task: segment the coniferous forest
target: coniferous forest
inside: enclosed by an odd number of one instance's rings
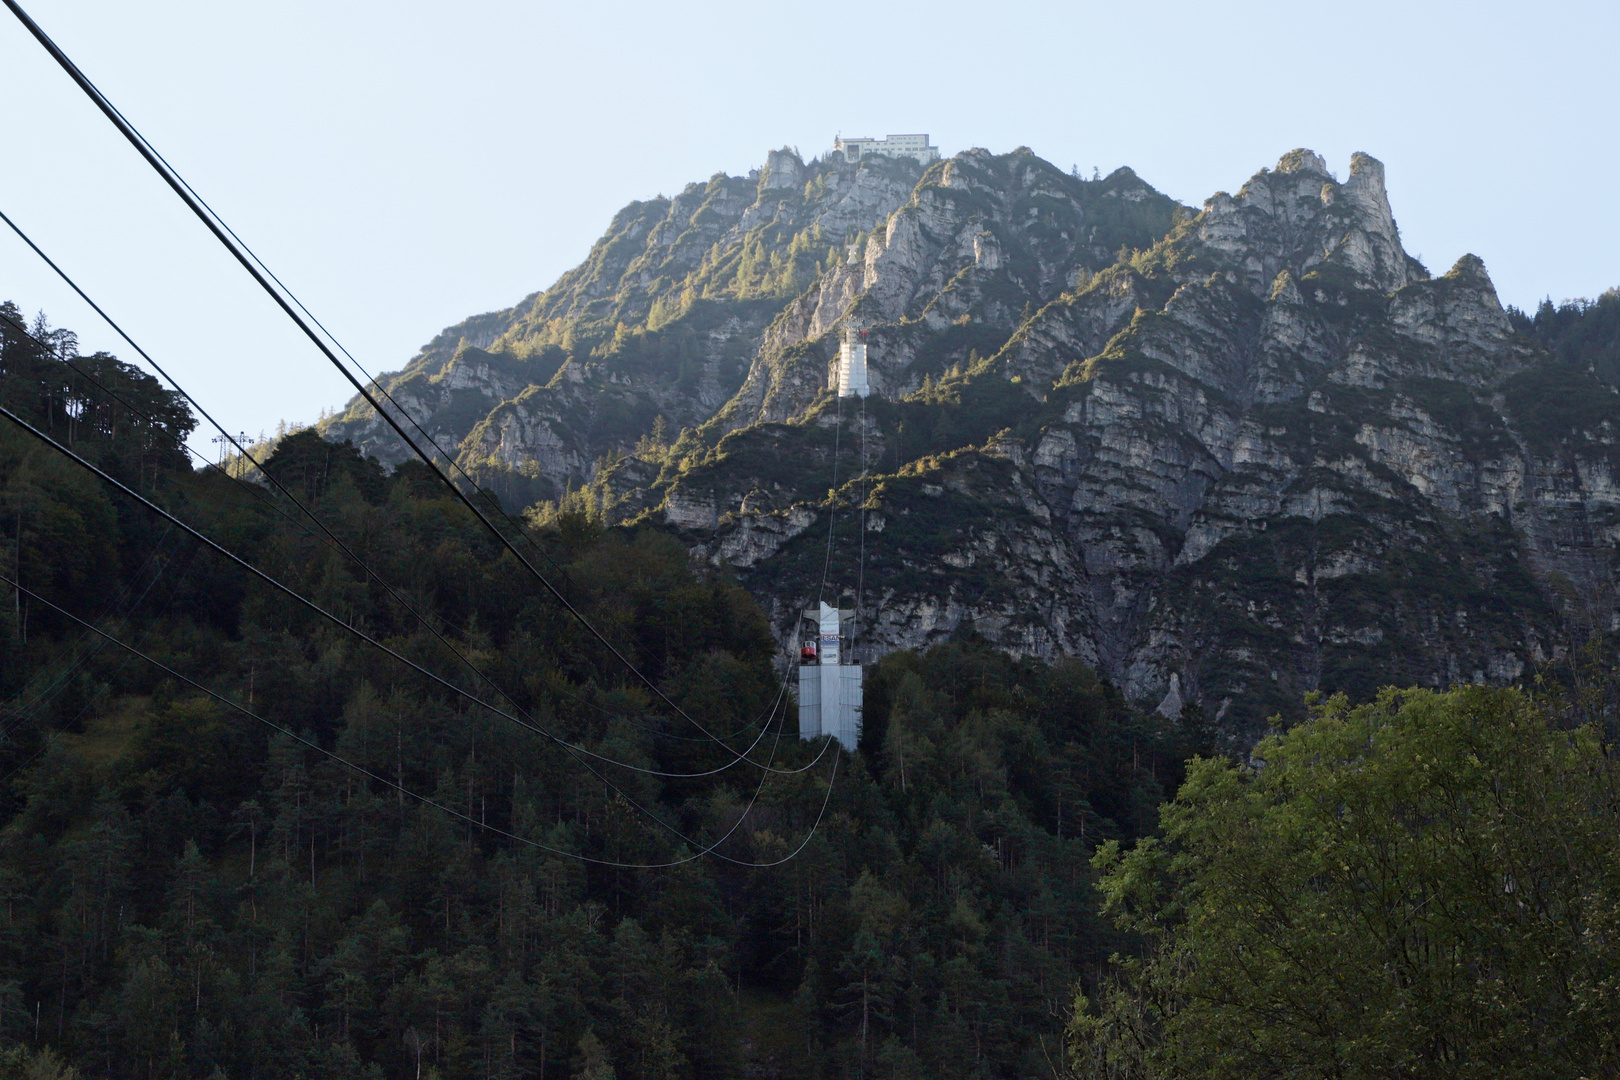
[[[451,1077],[1002,1076],[1046,1074],[1063,1061],[1062,1030],[1077,976],[1100,969],[1121,938],[1098,908],[1090,856],[1098,843],[1146,833],[1203,731],[1147,718],[1082,664],[1020,662],[968,640],[887,658],[869,673],[866,743],[854,756],[798,738],[777,651],[755,602],[726,580],[694,574],[680,545],[654,530],[606,530],[582,513],[530,514],[522,551],[616,648],[719,743],[657,701],[419,464],[384,470],[309,431],[284,438],[263,466],[285,491],[190,464],[181,446],[196,422],[183,403],[141,371],[105,355],[78,356],[73,337],[5,308],[0,405],[326,611],[324,618],[9,422],[0,433],[7,613],[0,619],[5,741],[0,746],[0,1032],[18,1064],[109,1077]],[[349,558],[297,508],[301,502],[365,565]],[[173,675],[68,617],[130,644]]]
[[[1145,711],[1080,662],[1017,660],[966,634],[924,652],[892,652],[868,669],[860,751],[799,739],[785,662],[755,601],[656,527],[613,528],[567,500],[508,518],[489,492],[476,493],[510,550],[422,464],[382,466],[307,429],[281,438],[256,469],[193,466],[184,447],[197,418],[150,376],[4,304],[0,317],[0,578],[0,1077],[838,1078],[1614,1075],[1620,987],[1620,799],[1612,759],[1617,711],[1606,643],[1517,687],[1386,692],[1375,701],[1315,700],[1308,721],[1242,750],[1194,705],[1172,719]],[[1551,346],[1587,357],[1604,302],[1520,319]]]

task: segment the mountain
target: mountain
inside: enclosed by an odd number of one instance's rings
[[[806,376],[807,343],[823,338],[858,297],[897,299],[903,240],[890,241],[886,224],[897,209],[917,202],[955,217],[966,262],[985,269],[956,281],[963,259],[940,253],[928,268],[937,280],[909,286],[953,293],[940,310],[972,307],[981,323],[927,342],[911,379],[889,391],[909,392],[976,346],[987,355],[1001,345],[1027,312],[1113,262],[1119,249],[1149,245],[1169,227],[1178,207],[1123,168],[1100,182],[1070,178],[1025,151],[997,159],[978,151],[950,163],[945,184],[929,182],[916,162],[870,157],[857,166],[817,161],[806,167],[792,151],[781,150],[747,178],[719,175],[672,198],[633,203],[618,214],[583,264],[511,309],[475,317],[442,332],[385,385],[396,400],[467,467],[513,500],[553,497],[594,477],[603,455],[630,452],[661,416],[670,431],[709,425],[709,440],[764,418],[784,420],[803,413],[823,379],[818,369]],[[358,398],[326,428],[393,463],[410,454]],[[1000,233],[1013,242],[1004,267]],[[874,294],[867,278],[885,283]]]
[[[1513,680],[1592,633],[1615,630],[1615,540],[1620,537],[1615,442],[1620,396],[1601,321],[1586,320],[1596,345],[1548,317],[1509,318],[1480,259],[1468,254],[1437,278],[1403,250],[1378,160],[1358,153],[1341,182],[1317,154],[1298,149],[1195,212],[1124,170],[1090,181],[1060,171],[1023,148],[1003,156],[974,149],[927,167],[875,158],[853,165],[774,152],[757,175],[724,177],[621,210],[583,264],[517,306],[446,329],[385,386],[478,481],[518,505],[577,489],[611,521],[647,520],[676,531],[696,559],[727,566],[766,606],[783,641],[820,582],[859,595],[865,656],[971,633],[1017,655],[1081,657],[1139,702],[1199,705],[1236,732],[1297,711],[1305,692]],[[873,394],[863,405],[831,396],[839,325],[853,315],[867,327]],[[353,404],[326,429],[391,462],[405,453],[363,404]]]

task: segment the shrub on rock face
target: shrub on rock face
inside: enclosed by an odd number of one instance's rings
[[[1125,850],[1110,842],[1096,857],[1107,905],[1149,945],[1142,959],[1119,963],[1091,1000],[1079,993],[1070,1029],[1071,1064],[1079,1075],[1118,1077],[1474,1077],[1615,1075],[1620,1059],[1620,779],[1595,726],[1562,730],[1545,704],[1518,690],[1468,687],[1448,692],[1387,690],[1371,703],[1353,708],[1342,695],[1316,704],[1309,722],[1259,744],[1254,766],[1199,760],[1164,815],[1164,837]]]

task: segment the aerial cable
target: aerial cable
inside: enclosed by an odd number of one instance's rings
[[[824,593],[830,568],[837,503],[837,484],[839,444],[841,429],[841,396],[835,396],[835,417],[833,450],[831,458],[831,486],[828,493],[828,514],[829,518],[823,566],[818,587],[817,600],[818,608],[824,601]]]
[[[0,404],[0,414],[25,431],[140,503],[268,584],[350,633],[456,694],[495,714],[537,733],[560,746],[627,803],[667,831],[689,844],[696,843],[632,798],[594,767],[587,758],[595,758],[606,763],[635,771],[674,778],[685,778],[711,774],[683,774],[663,773],[618,762],[561,739],[535,725],[525,723],[429,671],[344,621],[228,550],[154,503],[135,492],[90,462],[37,429]],[[769,775],[796,775],[813,767],[827,751],[825,745],[817,758],[803,768],[795,770],[778,770],[764,765],[755,799]],[[777,701],[785,694],[786,682],[785,678]],[[21,591],[36,595],[13,582]],[[715,853],[720,859],[729,857]],[[0,574],[0,580],[10,581]]]
[[[442,644],[532,722],[532,717],[512,696],[481,671],[402,596],[356,554],[287,489],[181,386],[114,321],[81,290],[75,281],[50,259],[2,210],[0,216],[42,259],[190,404],[277,489],[321,530],[321,536],[275,501],[262,487],[247,482],[182,442],[181,448],[207,469],[216,470],[312,538],[321,540],[356,563]],[[628,715],[613,712],[559,686],[548,687],[554,693],[601,714],[636,725],[661,737],[693,742],[711,741],[658,731]],[[124,399],[71,360],[63,357],[61,361],[136,416],[154,425],[160,422]],[[51,347],[20,323],[0,311],[0,319],[43,348]],[[733,738],[768,718],[774,707],[723,738]]]
[[[109,105],[141,142],[174,176],[229,236],[346,359],[367,379],[370,384],[418,434],[476,493],[480,493],[477,482],[462,466],[456,456],[447,451],[391,393],[378,377],[372,374],[279,277],[167,160],[109,100]],[[507,523],[520,538],[566,579],[570,572],[532,537],[527,529],[501,506],[497,500],[488,506]],[[661,737],[692,742],[721,741],[731,739],[768,720],[765,713],[733,732],[721,737],[706,733],[704,738],[686,737],[658,731],[627,716],[616,717],[644,728]],[[563,695],[608,715],[618,716],[563,691]]]
[[[71,359],[62,357],[58,360],[135,416],[151,424],[158,425],[159,421],[125,399]],[[243,486],[261,500],[270,498],[268,493],[258,486],[247,483],[224,468],[222,464],[212,461],[183,441],[179,448],[198,462],[204,470],[212,469]],[[19,322],[0,311],[0,319],[9,324],[22,334],[39,345],[48,347],[48,343],[41,340]],[[158,368],[160,374],[190,403],[201,412],[202,410],[184,389],[178,386],[162,369]],[[1,210],[0,220],[4,220],[20,236],[32,246],[32,243]],[[136,344],[125,335],[125,340],[153,366],[158,367]],[[71,286],[77,289],[76,285],[55,264],[51,263],[53,269]],[[96,309],[122,337],[124,332],[98,309]],[[233,446],[238,446],[235,438],[226,434],[225,436]],[[210,417],[210,422],[222,431],[217,422]],[[291,521],[296,521],[283,511],[280,512]],[[301,528],[311,535],[307,527],[299,523]],[[247,459],[257,465],[256,461],[249,457]]]
[[[265,280],[233,245],[221,234],[219,226],[223,226],[223,219],[219,220],[218,225],[205,213],[198,206],[192,199],[187,197],[190,185],[185,185],[186,190],[180,189],[184,183],[177,171],[167,167],[166,162],[162,165],[154,160],[155,152],[134,127],[118,113],[111,103],[88,79],[66,55],[43,31],[14,0],[5,0],[6,5],[19,19],[52,55],[70,76],[103,112],[121,131],[137,150],[182,199],[199,219],[231,253],[273,300],[299,327],[312,342],[343,375],[372,407],[389,425],[401,439],[434,473],[452,492],[480,521],[519,561],[547,590],[568,613],[585,627],[588,632],[640,681],[648,687],[653,693],[676,713],[691,723],[713,741],[720,741],[701,724],[668,698],[664,692],[624,657],[622,653],[593,626],[584,617],[573,605],[522,556],[511,543],[478,508],[437,466],[430,456],[424,453],[405,433],[394,419],[380,406],[376,400],[348,371],[319,337],[289,307],[287,303]],[[7,410],[0,409],[3,414],[14,422],[19,424],[45,442],[54,447],[90,470],[96,472],[109,482],[123,490],[132,497],[168,518],[205,543],[234,561],[238,561],[256,575],[263,577],[278,588],[289,593],[300,601],[318,610],[322,615],[365,640],[372,640],[354,628],[348,626],[334,616],[282,586],[277,582],[263,574],[214,543],[154,505],[128,489],[95,467],[59,445]],[[690,775],[695,776],[708,774],[674,774],[662,773],[656,770],[645,770],[623,764],[579,748],[573,746],[543,731],[538,732],[563,746],[577,757],[579,753],[584,753],[608,763],[635,770],[658,775],[677,777],[684,775]],[[407,664],[433,679],[445,685],[459,695],[467,697],[481,705],[514,722],[520,722],[502,711],[494,708],[438,677],[401,657],[377,643],[371,642],[400,659]],[[747,751],[740,755],[722,742],[721,746],[734,756],[731,764],[735,764],[740,761],[746,761],[757,768],[761,766],[747,757]],[[618,789],[603,777],[587,762],[581,762],[592,772],[617,791]],[[774,770],[766,766],[767,771],[785,775],[795,774],[806,770]],[[807,835],[804,841],[794,853],[790,854],[787,858],[792,858],[808,843],[811,836]],[[827,798],[823,804],[823,812],[830,797],[833,780],[830,780]],[[251,456],[246,454],[245,450],[232,439],[230,441],[251,461]],[[787,859],[783,859],[772,863],[759,865],[778,865]],[[627,799],[630,803],[647,812],[632,800]],[[832,776],[835,781],[836,774],[836,760]],[[229,434],[221,428],[222,433],[229,439]],[[655,820],[663,824],[656,816],[649,813]],[[806,769],[812,767],[816,762],[812,762]],[[198,405],[199,411],[207,415]],[[753,864],[737,863],[740,865],[755,865]],[[442,448],[435,446],[443,454]],[[413,421],[413,425],[422,429]],[[818,815],[817,825],[821,819]],[[462,470],[462,476],[467,475]],[[157,367],[154,361],[153,366]],[[717,772],[722,770],[713,770]]]
[[[865,562],[865,542],[867,511],[867,493],[868,479],[866,398],[863,394],[861,398],[861,499],[859,523],[859,550],[856,595],[855,628],[851,636],[851,647],[852,661],[859,663],[861,658],[857,648],[857,635],[864,633],[863,597]]]
[[[113,635],[74,615],[0,573],[0,581],[11,585],[70,620],[148,663],[158,670],[229,708],[361,775],[395,790],[416,801],[500,837],[549,853],[596,865],[622,869],[662,869],[686,864],[710,854],[741,866],[763,868],[779,865],[787,859],[758,863],[732,859],[718,852],[717,848],[734,834],[748,815],[747,811],[715,842],[681,858],[655,863],[633,863],[593,857],[550,846],[487,823],[398,783],[321,746],[316,742],[260,716],[241,704],[166,665]],[[830,799],[832,785],[829,781],[828,793],[808,836],[787,858],[795,857],[808,843],[818,829]],[[835,778],[838,759],[835,755],[831,771]],[[751,809],[759,796],[757,790],[747,809]],[[759,783],[762,788],[766,778],[762,776]]]
[[[149,364],[185,398],[226,439],[250,462],[259,469],[260,473],[308,517],[325,535],[331,543],[353,560],[375,580],[442,644],[476,675],[521,712],[525,712],[511,696],[473,664],[471,660],[453,644],[390,585],[378,575],[328,528],[313,512],[306,507],[255,459],[247,451],[228,430],[221,424],[160,365],[125,332],[122,327],[86,294],[71,277],[35,244],[31,238],[0,210],[0,218],[86,302],[113,329]],[[630,770],[668,778],[693,778],[717,774],[743,761],[758,768],[759,764],[748,757],[763,739],[769,728],[768,722],[761,725],[759,732],[752,743],[740,754],[724,743],[720,744],[733,756],[733,760],[713,770],[691,773],[674,773],[631,765],[604,756],[557,738],[534,724],[531,716],[526,723],[475,698],[474,700],[509,720],[595,758]],[[592,705],[564,690],[553,687],[559,694],[573,698],[581,703],[610,715],[615,715]],[[779,691],[778,704],[773,704],[766,716],[773,715],[786,691],[785,684]],[[118,483],[97,469],[97,473],[114,484]],[[804,770],[775,770],[780,773],[790,773]],[[745,731],[752,727],[753,721],[738,731]],[[334,620],[346,628],[353,630],[340,620]],[[34,336],[25,330],[29,337]],[[244,484],[239,478],[233,478]]]
[[[120,491],[166,519],[262,581],[308,608],[316,614],[460,697],[556,744],[577,757],[582,755],[610,765],[643,774],[673,779],[689,779],[715,775],[728,767],[689,773],[670,772],[633,765],[613,759],[561,738],[541,727],[505,711],[421,666],[276,579],[122,483],[94,464],[39,430],[1,404],[0,415]],[[775,769],[749,760],[750,764],[778,775],[794,775],[809,770],[809,765],[799,769]],[[778,707],[787,690],[784,679],[778,694]],[[593,774],[607,781],[586,762]]]
[[[448,452],[422,425],[319,319],[212,207],[122,113],[102,94],[103,99],[117,117],[162,164],[211,217],[286,296],[370,383],[472,489],[478,491],[477,481],[465,471],[455,456]],[[560,564],[497,501],[490,507],[507,522],[525,542],[555,569],[566,577],[569,570]],[[737,731],[717,738],[729,739],[753,726],[758,718]],[[692,741],[706,741],[662,733],[666,737]],[[222,430],[222,435],[230,440],[229,433]]]
[[[478,677],[503,697],[533,725],[533,718],[510,694],[492,680],[395,589],[328,528],[320,519],[269,472],[194,398],[79,287],[72,277],[46,255],[17,224],[0,210],[0,218],[88,304],[144,359],[220,432],[267,480],[310,519],[323,533],[327,544],[347,556],[379,584],[434,637]],[[233,476],[221,466],[210,463],[187,445],[185,450],[209,466],[217,469],[239,485],[252,491],[259,497],[268,497],[268,493],[238,477]],[[63,360],[68,366],[88,379],[137,415],[151,422],[157,422],[122,399],[72,362]],[[601,708],[562,688],[553,686],[552,691],[584,706],[617,718],[634,721]],[[41,347],[50,347],[8,316],[0,316]],[[308,535],[314,536],[309,529],[272,501],[271,505],[286,519],[300,525]],[[744,753],[751,753],[768,730],[768,722],[761,726],[759,734]],[[626,768],[639,769],[598,755],[592,755]],[[731,736],[747,730],[758,722],[757,718]],[[777,705],[773,704],[763,717],[773,715]],[[722,771],[735,765],[734,761],[714,771]],[[684,777],[710,774],[667,774]],[[778,702],[785,691],[785,686],[779,693]]]
[[[2,1],[194,214],[293,322],[405,443],[553,597],[569,615],[579,622],[607,651],[663,703],[733,755],[732,765],[744,761],[757,768],[761,766],[729,747],[665,694],[663,690],[644,674],[545,577],[409,435],[359,379],[354,376],[312,326],[288,302],[237,244],[232,243],[217,216],[208,213],[174,169],[166,165],[140,134],[15,0]]]

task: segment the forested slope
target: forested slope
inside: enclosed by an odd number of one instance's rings
[[[383,467],[310,431],[285,438],[264,470],[292,495],[188,467],[180,446],[193,421],[172,395],[109,356],[78,357],[71,337],[37,323],[36,340],[0,325],[0,400],[9,410],[332,614],[331,620],[272,588],[8,422],[0,427],[0,560],[19,583],[0,619],[0,1038],[49,1076],[46,1050],[93,1077],[431,1077],[1025,1076],[1048,1070],[1076,975],[1103,962],[1119,938],[1097,914],[1088,856],[1100,841],[1143,835],[1205,731],[1195,710],[1180,727],[1143,716],[1084,664],[1017,661],[973,638],[890,656],[869,673],[867,740],[856,755],[799,740],[761,608],[720,575],[695,573],[681,544],[651,527],[609,529],[574,512],[530,517],[525,541],[559,589],[668,696],[728,742],[724,750],[660,705],[420,466]],[[377,574],[371,579],[301,517],[296,496]],[[743,766],[683,780],[624,767],[690,774],[721,768],[761,736],[751,755],[782,773]],[[581,748],[573,753],[465,697],[479,697]],[[63,615],[82,618],[185,677],[177,680]],[[415,669],[359,641],[360,630],[417,665]],[[454,644],[506,697],[450,652],[435,632]]]

